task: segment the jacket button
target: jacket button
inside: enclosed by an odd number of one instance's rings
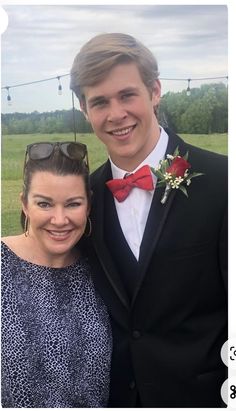
[[[129,386],[130,390],[134,390],[136,386],[136,384],[134,380],[132,380],[129,384]]]
[[[141,332],[137,330],[134,330],[132,334],[133,338],[135,339],[139,339],[141,336]]]

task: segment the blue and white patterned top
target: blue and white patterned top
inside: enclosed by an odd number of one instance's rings
[[[83,257],[75,264],[65,268],[50,268],[34,264],[21,259],[2,242],[2,364],[2,406],[18,408],[23,407],[39,408],[98,407],[106,407],[109,393],[109,379],[112,342],[110,325],[107,311],[101,299],[94,289],[93,283],[89,274],[90,270],[87,260]]]

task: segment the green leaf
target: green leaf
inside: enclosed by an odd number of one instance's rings
[[[175,157],[179,155],[179,150],[178,146],[177,146],[173,154],[174,158]]]
[[[188,159],[188,155],[189,153],[187,151],[186,153],[183,157],[187,162]]]
[[[169,166],[169,162],[166,158],[162,163],[161,168],[161,170],[164,174],[166,171],[166,170]]]
[[[156,177],[162,180],[164,180],[163,173],[159,170],[155,170],[154,173]]]
[[[204,173],[200,173],[194,172],[188,176],[188,180],[189,179],[203,175],[206,175]]]
[[[166,182],[164,181],[157,181],[156,187],[157,186],[158,187],[162,187],[166,186]]]
[[[184,186],[180,185],[179,188],[185,195],[186,196],[188,197],[188,194],[186,188]]]

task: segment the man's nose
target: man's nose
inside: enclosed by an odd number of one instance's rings
[[[124,107],[119,101],[115,100],[114,100],[110,102],[108,118],[108,121],[112,121],[113,122],[123,120],[127,115],[127,113]]]

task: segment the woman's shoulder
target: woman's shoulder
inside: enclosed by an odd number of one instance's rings
[[[18,266],[18,259],[16,254],[12,251],[11,246],[11,241],[8,241],[8,237],[4,237],[2,238],[1,239],[1,285],[2,295],[4,295],[4,290],[8,289],[9,285],[12,281],[13,275],[14,277],[14,272],[13,267]]]
[[[17,235],[2,237],[1,242],[6,245],[5,249],[7,248],[19,258],[27,260],[27,256],[29,256],[30,249],[29,244],[26,243],[24,234],[19,234],[21,235]]]
[[[7,237],[2,237],[1,240],[1,252],[2,256],[6,254],[10,254],[12,250],[13,252],[12,246],[12,244],[14,249],[14,237],[16,236],[9,236]]]
[[[18,260],[20,258],[22,245],[21,235],[15,235],[17,236],[12,236],[2,237],[1,240],[1,264],[2,270],[4,267],[4,263],[6,264],[7,261],[10,262]]]
[[[17,253],[17,250],[21,244],[22,240],[22,235],[13,235],[15,236],[10,236],[2,237],[1,240],[2,244],[5,244],[8,248]]]

